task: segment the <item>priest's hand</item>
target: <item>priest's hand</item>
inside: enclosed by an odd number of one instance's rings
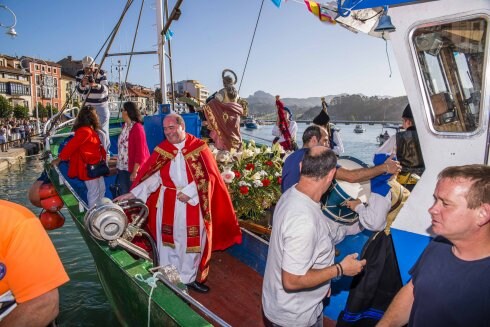
[[[136,198],[135,195],[130,192],[119,196],[114,199],[113,198],[113,202],[120,202],[125,200],[134,199]]]
[[[187,203],[190,199],[190,197],[185,194],[181,192],[179,192],[176,197],[177,197],[178,200],[184,203]]]

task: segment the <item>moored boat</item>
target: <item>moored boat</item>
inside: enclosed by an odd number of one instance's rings
[[[360,133],[364,133],[366,129],[361,125],[363,124],[357,124],[354,129],[354,132],[359,134]]]

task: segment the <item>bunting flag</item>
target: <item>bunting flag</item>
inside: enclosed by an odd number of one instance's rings
[[[277,7],[280,8],[280,7],[282,0],[272,0],[273,4]]]
[[[171,40],[174,34],[174,32],[172,30],[168,29],[168,30],[165,34],[165,38],[167,41]]]
[[[314,15],[320,19],[320,21],[328,23],[335,24],[336,22],[334,18],[330,15],[328,9],[324,8],[319,4],[313,1],[308,0],[304,0],[308,10]]]

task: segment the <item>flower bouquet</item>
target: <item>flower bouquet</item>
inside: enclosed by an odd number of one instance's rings
[[[265,146],[256,146],[254,140],[243,144],[241,152],[226,152],[214,150],[215,157],[222,172],[222,176],[227,186],[238,218],[259,221],[264,215],[267,209],[276,203],[282,193],[280,189],[283,160],[281,159],[282,147],[277,143],[271,147]]]

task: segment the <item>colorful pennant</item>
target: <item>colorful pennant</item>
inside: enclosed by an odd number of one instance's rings
[[[335,24],[336,23],[335,19],[331,16],[326,8],[324,8],[319,4],[313,1],[305,0],[304,1],[308,10],[314,15],[320,19],[320,21],[328,23]]]
[[[280,7],[282,0],[272,0],[273,4],[279,8],[280,8]]]
[[[174,32],[172,30],[168,29],[168,30],[165,34],[165,38],[167,41],[171,40],[174,34]]]

